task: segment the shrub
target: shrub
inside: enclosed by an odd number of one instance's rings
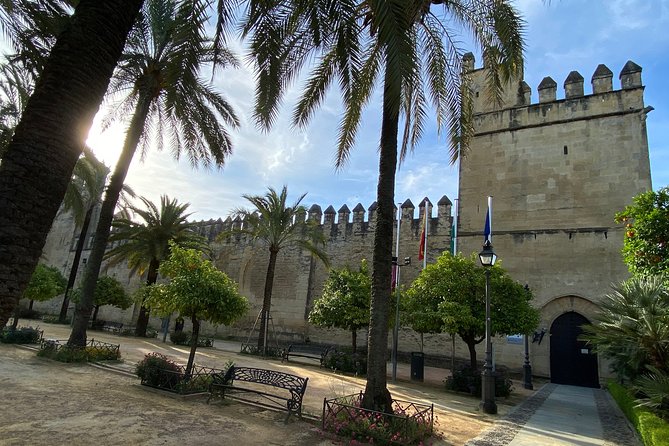
[[[456,391],[469,393],[475,396],[481,396],[482,380],[481,371],[473,369],[468,366],[456,371],[453,375],[446,378],[445,383],[446,389]],[[508,378],[506,372],[498,369],[495,373],[495,395],[498,397],[509,397],[513,388],[511,380]]]
[[[57,315],[44,315],[43,314],[42,319],[45,323],[57,324],[61,324],[59,320],[59,316]],[[71,318],[68,317],[62,324],[68,325],[71,323]]]
[[[33,309],[25,308],[21,308],[19,309],[19,313],[18,315],[19,319],[40,319],[41,315],[42,314],[38,311]]]
[[[645,446],[657,446],[666,445],[669,438],[669,423],[651,412],[647,408],[636,406],[634,398],[626,388],[614,382],[609,382],[608,389],[611,394],[616,401],[623,412],[634,426],[640,435]]]
[[[367,356],[366,352],[356,352],[355,354],[350,351],[344,350],[331,350],[326,355],[323,362],[324,366],[334,371],[338,371],[348,373],[353,373],[357,375],[365,375],[367,370]]]
[[[95,342],[96,345],[91,345],[84,347],[73,347],[65,345],[61,345],[58,341],[49,340],[42,343],[41,350],[37,352],[37,356],[44,357],[62,362],[70,363],[79,362],[93,362],[103,360],[116,360],[120,359],[120,350],[114,345]]]
[[[142,380],[142,384],[150,386],[171,389],[176,389],[183,377],[183,370],[181,366],[164,355],[157,353],[146,354],[144,359],[137,364],[135,371],[136,375]]]
[[[175,331],[170,334],[170,341],[176,345],[190,346],[191,342],[191,332]],[[198,347],[213,347],[213,339],[205,336],[200,336],[198,339]]]
[[[42,331],[35,328],[29,327],[24,327],[14,330],[10,329],[3,331],[0,335],[0,342],[6,343],[21,344],[34,344],[38,343],[42,336]]]
[[[175,344],[178,345],[189,345],[190,339],[190,334],[186,332],[182,331],[177,331],[170,333],[170,341]]]

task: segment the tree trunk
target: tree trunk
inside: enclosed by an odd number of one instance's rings
[[[274,276],[277,257],[279,250],[273,247],[270,247],[270,256],[266,276],[263,303],[261,313],[261,318],[260,331],[258,341],[258,348],[264,357],[266,351],[266,339],[268,336],[268,328],[271,305],[271,300]]]
[[[136,337],[146,337],[146,331],[148,326],[150,314],[150,309],[144,306],[144,301],[142,301],[141,307],[136,326],[135,333]],[[147,286],[155,284],[157,280],[160,261],[155,258],[151,260],[147,274],[147,280],[146,282]]]
[[[94,309],[92,316],[92,321],[96,321],[97,319],[98,314],[100,306],[101,305],[96,305],[95,304]]]
[[[200,322],[194,315],[191,318],[192,323],[192,327],[191,346],[189,357],[186,369],[186,377],[190,377],[194,365],[194,361],[198,342],[200,326]]]
[[[368,357],[367,380],[362,403],[363,408],[392,412],[392,399],[387,387],[387,366],[389,303],[391,299],[391,280],[394,210],[394,192],[397,161],[397,139],[401,88],[396,75],[390,75],[398,69],[387,60],[385,68],[379,174],[377,193],[377,217],[373,249],[373,263],[372,290],[368,344]]]
[[[112,176],[101,207],[99,219],[96,227],[93,245],[87,264],[82,287],[81,298],[76,307],[72,331],[68,342],[68,346],[86,346],[86,333],[94,300],[94,294],[97,280],[101,267],[102,260],[106,250],[115,208],[119,198],[125,179],[144,127],[150,108],[151,98],[142,96],[138,101],[128,130],[123,149]]]
[[[82,253],[84,248],[93,211],[95,205],[91,205],[87,211],[82,225],[76,247],[75,254],[71,268],[65,293],[59,316],[59,323],[66,323],[67,311],[69,304],[69,296],[74,286]]]
[[[11,330],[16,330],[18,325],[19,315],[20,307],[17,305],[14,311],[13,320],[12,327],[11,325]]]
[[[32,298],[29,302],[29,305],[28,310],[32,310],[33,309],[34,301]]]
[[[357,331],[358,330],[354,329],[352,331],[352,352],[354,355],[357,351]]]
[[[469,350],[470,358],[470,366],[472,370],[477,370],[477,366],[476,351],[475,347],[476,345],[477,344],[472,341],[466,341]]]
[[[48,59],[0,165],[0,328],[4,327],[29,281],[41,254],[46,238],[63,198],[75,164],[82,151],[83,141],[98,110],[112,74],[124,46],[126,37],[144,0],[81,0],[66,28],[59,36]]]

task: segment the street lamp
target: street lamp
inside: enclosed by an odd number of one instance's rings
[[[397,366],[398,346],[399,332],[400,310],[400,292],[399,283],[400,267],[405,266],[409,266],[411,263],[411,257],[405,257],[402,266],[398,262],[398,258],[393,255],[392,260],[393,267],[396,267],[396,282],[395,286],[396,298],[396,305],[395,322],[393,332],[393,344],[391,353],[392,373],[392,381],[395,382],[397,377]]]
[[[497,414],[497,406],[495,402],[495,379],[492,369],[492,353],[491,330],[490,291],[490,269],[495,263],[497,257],[493,250],[491,242],[487,239],[483,246],[483,250],[479,254],[480,261],[485,271],[486,282],[485,282],[486,326],[486,334],[485,332],[486,341],[485,360],[482,375],[482,398],[480,406],[485,413],[492,414]]]
[[[532,370],[529,357],[529,345],[528,334],[525,334],[524,337],[525,357],[525,361],[523,366],[524,384],[525,389],[533,390],[532,377]],[[529,284],[526,284],[524,288],[528,295],[530,294]]]

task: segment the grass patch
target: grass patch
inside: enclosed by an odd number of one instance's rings
[[[643,407],[637,407],[634,398],[626,388],[614,382],[609,382],[608,389],[611,394],[623,412],[634,426],[639,434],[645,446],[664,446],[669,444],[669,423],[653,413],[648,409]]]

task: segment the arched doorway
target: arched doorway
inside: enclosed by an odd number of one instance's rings
[[[582,332],[581,325],[589,323],[588,319],[578,313],[572,311],[564,314],[555,319],[550,330],[550,360],[551,382],[561,384],[599,388],[597,357],[586,344],[578,339]]]

